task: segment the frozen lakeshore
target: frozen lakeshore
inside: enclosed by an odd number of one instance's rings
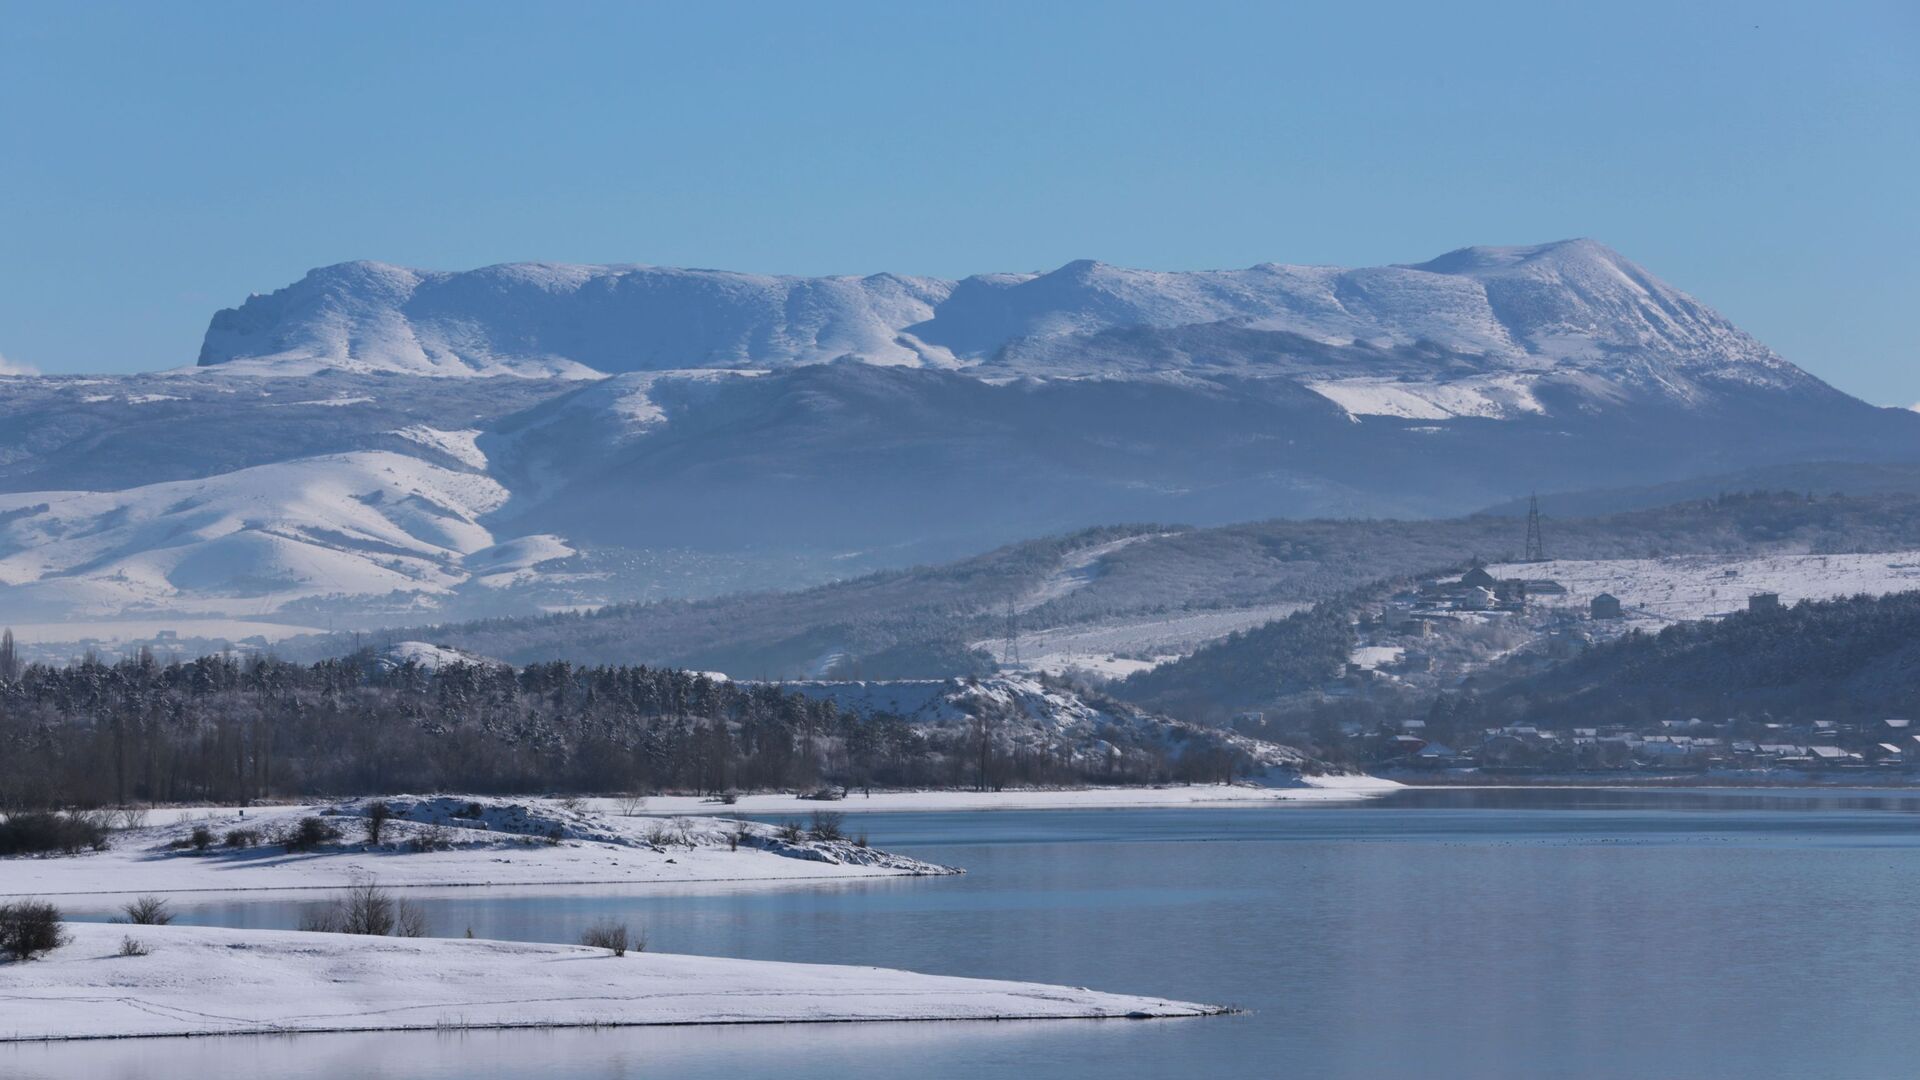
[[[368,811],[376,800],[356,800],[331,806],[208,811],[177,815],[167,824],[115,832],[105,852],[0,859],[0,896],[152,893],[340,888],[371,879],[386,887],[665,884],[689,882],[775,882],[791,880],[954,874],[955,869],[864,846],[852,839],[782,838],[773,826],[705,817],[620,816],[555,801],[444,797],[380,799],[395,811],[377,844],[367,839]],[[316,818],[336,835],[307,850],[289,850],[286,838],[306,818]],[[207,846],[196,847],[194,836],[201,830]]]
[[[69,942],[38,960],[0,965],[0,1042],[203,1035],[446,1029],[960,1020],[1189,1017],[1225,1012],[1220,1007],[1041,984],[924,975],[880,968],[784,963],[642,953],[616,957],[604,949],[485,940],[384,938],[333,934],[162,926],[68,924]],[[119,956],[122,937],[134,937],[151,951],[145,956]]]
[[[792,815],[800,819],[815,808],[851,812],[945,812],[983,810],[1162,809],[1185,807],[1216,808],[1225,805],[1258,805],[1293,802],[1353,801],[1381,796],[1406,786],[1393,780],[1364,775],[1305,777],[1295,787],[1245,783],[1043,789],[1015,788],[987,792],[953,789],[906,791],[873,791],[869,796],[854,788],[842,799],[823,803],[790,793],[744,793],[731,805],[696,796],[657,796],[647,800],[644,814],[710,814],[723,811],[757,815]],[[612,809],[616,800],[587,800],[597,807]]]

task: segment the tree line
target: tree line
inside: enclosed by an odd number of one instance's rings
[[[391,665],[368,653],[306,665],[272,659],[213,656],[163,664],[146,654],[109,664],[92,659],[68,666],[27,665],[0,679],[0,811],[173,802],[239,803],[265,798],[457,790],[500,793],[791,790],[858,786],[921,787],[1160,781],[1182,778],[1178,751],[1144,744],[1121,747],[1092,763],[1068,746],[1021,743],[1007,720],[948,728],[918,726],[897,715],[857,713],[773,684],[738,683],[681,670],[636,666],[587,668],[559,662],[513,667],[491,664]]]

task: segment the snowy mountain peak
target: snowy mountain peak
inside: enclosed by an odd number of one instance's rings
[[[1632,266],[1629,262],[1608,246],[1590,238],[1574,238],[1535,245],[1509,246],[1472,246],[1456,249],[1423,263],[1411,264],[1408,268],[1432,273],[1459,274],[1471,276],[1539,263],[1576,263],[1595,262]]]

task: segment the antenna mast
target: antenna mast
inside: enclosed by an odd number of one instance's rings
[[[1530,494],[1528,510],[1524,561],[1531,563],[1546,562],[1547,558],[1544,548],[1537,494]]]

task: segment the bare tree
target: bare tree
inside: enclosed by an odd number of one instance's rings
[[[165,898],[148,895],[136,898],[122,907],[129,923],[137,925],[167,925],[172,923],[174,916]]]
[[[368,843],[378,846],[381,842],[386,824],[393,816],[393,808],[388,802],[381,800],[373,803],[367,808],[365,827]]]
[[[302,917],[300,928],[305,931],[377,936],[423,937],[430,933],[424,910],[408,901],[398,899],[369,879],[350,887],[344,895],[324,905],[309,909]]]
[[[809,833],[810,838],[817,841],[837,841],[845,838],[844,826],[845,815],[838,811],[813,811]]]

